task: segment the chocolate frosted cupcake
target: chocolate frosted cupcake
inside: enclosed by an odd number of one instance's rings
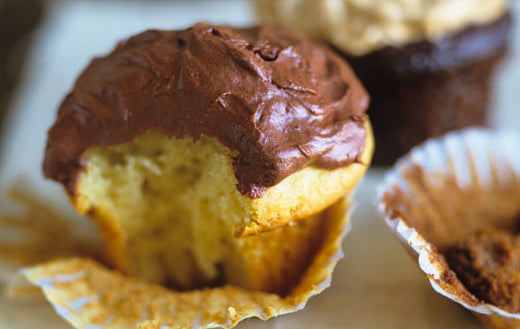
[[[377,149],[374,160],[377,165],[390,164],[412,147],[428,138],[462,127],[487,124],[488,107],[491,96],[491,80],[496,67],[505,53],[511,21],[506,0],[463,1],[457,0],[420,0],[411,2],[399,0],[369,1],[344,0],[340,1],[314,1],[310,0],[288,1],[260,1],[257,6],[261,20],[280,22],[300,29],[314,37],[327,41],[346,56],[373,98],[369,109],[374,127]]]
[[[57,119],[49,133],[44,164],[45,175],[64,184],[77,210],[92,217],[100,227],[106,243],[106,258],[112,266],[127,274],[180,289],[191,289],[226,283],[256,290],[286,294],[297,284],[323,242],[327,231],[326,211],[351,191],[364,174],[372,157],[373,139],[367,115],[368,95],[346,62],[327,47],[313,43],[301,34],[271,26],[240,29],[204,24],[197,24],[183,31],[145,31],[122,42],[109,54],[91,61],[59,108]]]

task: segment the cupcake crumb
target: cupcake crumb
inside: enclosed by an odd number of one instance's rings
[[[520,312],[520,235],[496,228],[489,227],[481,229],[466,239],[444,248],[443,253],[450,267],[468,290],[481,300],[500,307],[508,311],[516,313]]]

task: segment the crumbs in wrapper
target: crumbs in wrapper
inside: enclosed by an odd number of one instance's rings
[[[25,277],[33,284],[40,287],[59,315],[77,328],[84,329],[121,328],[163,329],[172,328],[212,328],[219,327],[230,328],[245,318],[256,317],[265,320],[275,316],[296,311],[302,309],[310,297],[319,293],[329,286],[333,269],[338,260],[342,257],[341,243],[347,229],[350,198],[345,198],[326,210],[328,229],[322,246],[300,281],[288,296],[284,297],[259,291],[252,291],[232,286],[228,286],[181,292],[175,291],[134,278],[126,277],[119,273],[108,269],[93,260],[82,258],[65,258],[52,261],[22,270]]]
[[[518,232],[520,208],[520,135],[494,132],[475,128],[449,134],[443,137],[431,140],[412,150],[410,154],[400,160],[387,174],[379,190],[379,209],[388,225],[406,245],[417,254],[420,268],[428,277],[433,288],[439,293],[457,302],[473,312],[487,328],[520,328],[520,313],[514,313],[478,298],[473,294],[470,287],[466,287],[448,264],[443,254],[449,248],[466,241],[482,230],[497,229],[509,232]]]

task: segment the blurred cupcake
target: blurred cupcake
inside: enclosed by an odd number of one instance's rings
[[[398,161],[394,168],[388,172],[380,188],[378,204],[387,224],[408,247],[418,255],[419,265],[437,292],[457,302],[473,312],[488,328],[520,328],[520,239],[519,235],[520,213],[520,148],[517,142],[520,136],[494,133],[478,128],[452,133],[438,139],[430,140],[421,146],[413,149],[409,155]]]
[[[377,165],[391,164],[413,146],[431,137],[440,135],[448,131],[470,126],[487,124],[487,114],[491,93],[491,80],[496,67],[505,54],[511,22],[507,1],[503,0],[386,0],[382,1],[334,0],[315,1],[311,0],[275,1],[257,0],[257,9],[261,20],[286,24],[328,42],[345,55],[371,95],[370,112],[375,133],[377,149],[374,160]]]

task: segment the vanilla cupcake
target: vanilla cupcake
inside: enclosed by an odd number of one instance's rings
[[[108,263],[124,273],[179,289],[191,289],[227,283],[254,290],[287,294],[297,284],[322,243],[327,227],[324,212],[351,191],[367,169],[373,150],[372,132],[366,114],[368,95],[345,61],[329,49],[288,30],[269,26],[241,29],[198,24],[184,31],[146,31],[120,43],[109,55],[92,60],[60,107],[56,121],[49,132],[44,165],[45,175],[64,184],[78,211],[94,219],[104,235]]]
[[[389,171],[380,187],[378,204],[387,224],[396,234],[418,257],[419,265],[437,292],[455,301],[470,310],[489,328],[520,328],[520,246],[518,232],[520,221],[520,151],[518,134],[495,133],[482,129],[472,129],[451,133],[439,139],[433,139],[415,148]]]
[[[422,142],[428,138],[440,135],[448,131],[488,123],[488,107],[492,94],[491,81],[496,68],[505,53],[511,25],[511,18],[506,0],[373,0],[366,1],[352,0],[284,0],[257,0],[257,10],[262,21],[276,22],[296,28],[315,38],[328,42],[346,57],[372,97],[370,112],[378,148],[373,161],[379,165],[391,164],[413,146]]]

